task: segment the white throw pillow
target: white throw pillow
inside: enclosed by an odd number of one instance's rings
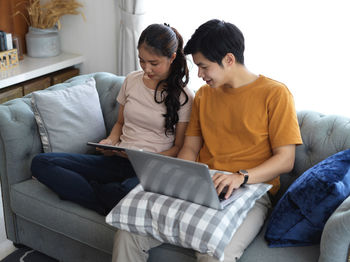
[[[106,136],[106,131],[98,94],[95,86],[96,84],[94,78],[91,78],[82,84],[57,90],[43,90],[32,93],[32,104],[36,121],[38,126],[44,152],[87,153],[94,149],[85,145],[89,141],[97,142]]]
[[[207,253],[222,261],[224,257],[224,250],[248,212],[253,206],[256,200],[262,197],[271,187],[270,184],[257,184],[245,185],[245,192],[241,197],[235,200],[223,210],[217,210],[186,201],[154,193],[143,191],[141,184],[136,187],[124,198],[119,203],[106,217],[106,222],[113,226],[123,230],[142,235],[151,236],[160,241],[196,250],[202,253]]]

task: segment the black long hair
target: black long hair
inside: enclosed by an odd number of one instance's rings
[[[155,102],[160,104],[164,102],[167,112],[163,115],[165,119],[165,133],[166,135],[175,133],[175,124],[179,121],[178,112],[181,106],[182,106],[188,102],[188,96],[184,90],[184,88],[187,84],[189,80],[189,74],[186,59],[183,50],[183,39],[176,29],[165,24],[151,24],[142,32],[138,42],[138,47],[139,49],[144,42],[157,55],[165,56],[171,58],[175,52],[176,56],[170,67],[170,71],[168,77],[157,84],[154,95]],[[183,104],[180,104],[180,96],[183,92],[186,98]],[[161,96],[157,95],[157,91],[162,85]]]

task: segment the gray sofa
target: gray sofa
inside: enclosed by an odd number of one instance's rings
[[[116,229],[106,224],[103,217],[94,212],[67,201],[60,200],[57,195],[41,184],[31,178],[30,167],[32,158],[43,150],[42,148],[30,101],[30,94],[22,98],[10,101],[0,106],[0,167],[2,194],[7,237],[16,244],[23,244],[64,262],[75,261],[87,262],[110,261],[113,243],[113,239]],[[345,262],[348,256],[350,237],[350,198],[347,198],[329,219],[323,232],[321,244],[307,247],[279,248],[269,248],[264,238],[264,228],[247,250],[239,261],[243,262],[262,261],[291,261],[295,262],[330,261]],[[292,172],[281,177],[282,185],[281,195],[286,188],[304,171],[316,163],[337,152],[350,148],[350,119],[339,116],[327,116],[313,112],[298,112],[298,117],[301,128],[304,145],[297,147],[295,166]],[[124,78],[107,73],[97,73],[76,77],[49,89],[59,89],[68,87],[81,82],[91,75],[95,78],[107,130],[110,131],[116,119],[118,109],[115,100]],[[164,244],[160,247],[151,250],[150,261],[175,261],[195,261],[193,251]]]

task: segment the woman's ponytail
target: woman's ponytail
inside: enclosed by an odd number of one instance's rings
[[[167,111],[163,116],[165,117],[165,133],[166,135],[175,133],[175,125],[179,122],[178,111],[180,107],[188,102],[188,96],[184,90],[189,80],[189,74],[186,57],[183,51],[183,39],[182,37],[175,28],[171,27],[167,24],[162,25],[160,24],[153,24],[146,28],[141,35],[138,44],[138,48],[144,43],[153,48],[154,51],[169,58],[176,52],[176,56],[171,65],[168,77],[157,84],[154,97],[155,102],[165,104]],[[181,93],[185,95],[185,100],[181,105],[180,100]],[[161,86],[161,96],[157,95],[157,91]]]
[[[167,95],[164,101],[167,108],[167,112],[164,116],[166,120],[165,127],[166,125],[166,132],[173,134],[175,130],[174,126],[178,121],[178,113],[177,113],[181,106],[187,103],[188,97],[184,89],[188,83],[189,79],[189,71],[187,65],[187,61],[183,51],[183,39],[182,37],[175,28],[171,27],[175,34],[178,42],[176,52],[176,56],[171,66],[170,73],[167,79],[165,80],[166,86]],[[185,100],[183,104],[180,104],[180,96],[182,92],[185,96]]]

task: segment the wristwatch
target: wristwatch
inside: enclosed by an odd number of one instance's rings
[[[244,180],[242,184],[241,185],[241,186],[245,185],[248,181],[249,177],[248,171],[243,169],[242,169],[238,171],[238,173],[244,176]]]

